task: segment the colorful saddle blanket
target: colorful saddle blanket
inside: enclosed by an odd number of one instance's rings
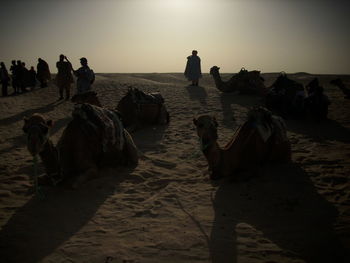
[[[102,131],[102,143],[104,152],[114,149],[122,150],[124,146],[124,128],[122,123],[119,117],[119,112],[115,110],[110,110],[95,106],[90,104],[76,104],[72,114],[73,118],[80,118],[86,120],[86,124],[96,131],[97,130]]]

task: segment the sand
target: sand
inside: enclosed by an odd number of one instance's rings
[[[319,75],[320,82],[331,101],[329,120],[319,123],[307,121],[287,120],[288,135],[292,143],[293,164],[262,167],[260,176],[244,182],[230,182],[226,178],[214,183],[208,179],[207,163],[200,151],[192,119],[199,114],[214,114],[219,122],[219,141],[221,145],[228,141],[238,126],[243,123],[249,107],[263,103],[260,97],[223,94],[217,90],[210,75],[204,74],[199,87],[189,87],[181,74],[98,74],[94,86],[104,107],[114,108],[130,84],[145,91],[161,91],[172,119],[168,126],[147,127],[132,134],[141,156],[140,164],[133,170],[125,168],[100,170],[98,178],[90,181],[76,190],[61,186],[44,188],[46,199],[40,200],[31,192],[32,159],[25,146],[26,138],[22,130],[23,117],[39,112],[56,122],[51,135],[55,144],[71,117],[72,104],[67,101],[57,102],[58,95],[57,88],[52,84],[47,88],[0,99],[0,262],[233,262],[349,262],[350,236],[350,200],[349,185],[350,163],[350,100],[345,100],[339,90],[328,83],[334,76]],[[290,76],[305,84],[315,75],[300,73]],[[272,84],[278,74],[263,74],[267,85]],[[341,76],[349,84],[350,76]],[[40,163],[39,173],[44,174],[43,168]]]

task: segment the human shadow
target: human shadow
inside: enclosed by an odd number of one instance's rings
[[[321,142],[327,140],[334,140],[346,143],[350,143],[350,129],[343,126],[335,120],[328,119],[320,122],[309,120],[286,120],[287,126],[290,131],[297,133],[303,134],[311,138],[316,141]]]
[[[192,100],[196,101],[197,100],[202,105],[207,105],[206,99],[207,97],[207,93],[205,89],[203,87],[199,86],[192,86],[190,85],[185,87],[189,94],[189,98]]]
[[[60,100],[62,101],[55,101],[48,104],[47,105],[32,109],[29,109],[12,116],[6,118],[0,119],[0,126],[3,125],[8,125],[21,120],[25,117],[28,116],[30,116],[35,113],[44,113],[52,111],[57,106],[64,102],[64,100]]]
[[[45,199],[41,200],[34,196],[23,206],[17,210],[0,232],[0,257],[2,262],[40,262],[81,229],[84,225],[88,223],[105,200],[116,191],[123,180],[130,178],[131,169],[126,169],[115,176],[108,176],[90,181],[77,190],[70,190],[63,186],[45,189]]]
[[[280,254],[289,258],[300,258],[310,262],[348,262],[345,257],[349,256],[335,234],[333,224],[337,215],[337,210],[318,193],[304,170],[294,164],[265,167],[263,176],[254,178],[247,182],[233,183],[222,181],[215,195],[213,202],[215,217],[210,237],[210,251],[213,262],[237,262],[238,249],[237,245],[239,241],[244,243],[251,234],[253,240],[249,243],[258,242],[264,239],[269,240],[279,248],[284,250]],[[274,251],[268,250],[263,252],[268,259],[272,259]],[[253,230],[248,231],[240,228],[242,223],[248,224]],[[254,229],[262,233],[263,237],[258,239],[253,233]],[[260,242],[261,247],[265,245]]]

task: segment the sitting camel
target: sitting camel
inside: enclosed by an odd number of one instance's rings
[[[317,78],[315,78],[309,82],[306,86],[307,91],[308,95],[304,100],[304,104],[305,112],[306,114],[311,116],[314,119],[318,121],[322,120],[327,119],[328,112],[328,108],[331,103],[327,95],[324,94],[324,90],[322,86],[319,85],[319,82]]]
[[[92,105],[99,106],[97,107],[102,107],[102,106],[97,96],[97,93],[94,91],[89,91],[87,92],[76,94],[71,98],[71,101],[74,103],[82,104],[83,103],[88,103]]]
[[[39,155],[44,165],[47,175],[55,182],[72,177],[76,177],[73,186],[74,187],[97,175],[98,168],[108,165],[129,165],[136,166],[138,162],[138,156],[137,149],[130,134],[125,130],[116,112],[87,104],[80,104],[75,106],[73,113],[73,119],[69,122],[57,144],[56,148],[49,137],[49,131],[53,124],[52,120],[46,120],[42,115],[35,113],[29,118],[24,119],[23,131],[27,134],[27,148],[33,157]]]
[[[239,94],[251,94],[265,96],[267,89],[264,84],[264,79],[260,75],[260,71],[248,71],[242,68],[239,73],[234,75],[226,82],[222,81],[219,71],[220,67],[214,66],[210,69],[210,73],[213,77],[217,88],[218,89],[223,92],[232,92],[239,91]]]
[[[350,99],[350,88],[346,87],[342,80],[339,78],[333,80],[332,81],[331,79],[330,84],[337,86],[343,93],[345,95],[344,98],[349,99]]]
[[[269,162],[289,162],[291,159],[291,148],[290,143],[287,137],[284,121],[280,117],[274,116],[264,108],[254,108],[248,114],[247,121],[236,131],[234,136],[224,148],[220,148],[217,142],[218,137],[217,132],[218,124],[214,117],[203,115],[193,120],[196,130],[201,142],[201,149],[208,162],[210,174],[210,179],[218,179],[224,176],[235,176],[235,173],[249,169],[256,171],[260,165]]]
[[[170,119],[169,114],[164,103],[164,99],[160,93],[155,93],[147,94],[142,91],[135,88],[129,88],[127,93],[119,102],[117,106],[117,110],[121,113],[124,126],[130,130],[135,130],[139,128],[142,124],[168,124]]]
[[[265,98],[265,103],[267,108],[286,118],[287,117],[293,117],[300,118],[304,117],[304,101],[305,95],[304,86],[300,83],[288,78],[287,74],[285,72],[281,72],[279,76],[269,89],[269,90]]]

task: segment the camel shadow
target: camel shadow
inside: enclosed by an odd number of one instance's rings
[[[189,94],[189,98],[192,100],[196,101],[197,100],[202,105],[207,105],[207,101],[206,100],[207,96],[207,92],[206,91],[203,87],[199,86],[187,86],[185,87]]]
[[[116,177],[110,176],[96,179],[89,182],[77,190],[73,191],[61,186],[53,188],[44,188],[45,192],[45,199],[41,200],[36,197],[32,197],[25,205],[18,209],[15,213],[3,227],[0,232],[0,257],[3,262],[39,262],[52,253],[60,246],[74,235],[95,216],[96,212],[109,196],[113,195],[118,188],[120,183],[129,177],[130,171],[124,171]]]
[[[17,114],[6,118],[0,119],[0,126],[5,125],[3,126],[8,125],[21,120],[25,117],[28,116],[30,116],[35,113],[44,113],[52,111],[57,106],[64,102],[63,100],[59,101],[55,101],[48,104],[44,106],[32,109],[29,109]]]
[[[337,210],[321,196],[317,192],[305,171],[293,164],[284,166],[265,167],[263,176],[254,178],[247,182],[235,183],[221,182],[213,201],[215,217],[210,237],[210,249],[212,262],[238,262],[238,245],[245,245],[249,251],[259,253],[254,256],[265,256],[265,260],[269,259],[275,262],[281,262],[281,255],[289,258],[300,258],[310,262],[345,262],[346,252],[333,230],[333,224],[337,215]],[[269,241],[284,251],[274,251],[271,244],[265,246]],[[254,242],[260,243],[259,249]],[[261,232],[262,238],[255,232]],[[260,251],[265,247],[266,251]]]
[[[346,143],[350,143],[350,130],[342,125],[336,121],[329,119],[319,122],[312,121],[292,120],[286,120],[287,126],[290,131],[297,133],[303,134],[311,138],[316,141],[321,142],[327,140],[334,140]]]
[[[164,136],[165,132],[168,127],[168,125],[158,125],[156,126],[148,126],[136,131],[131,134],[136,146],[137,146],[138,150],[139,150],[144,153],[151,151],[155,151],[164,150],[165,146],[162,144],[162,140]]]

